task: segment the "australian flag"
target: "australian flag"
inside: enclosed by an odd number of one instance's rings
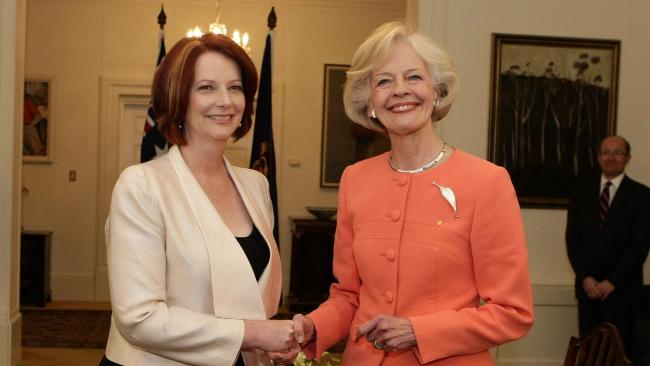
[[[161,133],[155,120],[155,114],[152,106],[150,102],[147,112],[147,115],[144,127],[144,133],[141,145],[141,162],[145,162],[154,159],[158,155],[168,150],[169,145]],[[160,46],[157,61],[157,67],[161,63],[166,54],[164,39],[164,31],[161,26],[160,33]]]
[[[278,225],[278,215],[276,173],[275,155],[272,126],[272,72],[271,61],[272,39],[272,31],[266,36],[266,40],[260,77],[260,82],[256,109],[252,147],[250,163],[250,168],[259,171],[267,177],[269,185],[275,220],[274,231],[274,235],[276,242],[279,246]]]

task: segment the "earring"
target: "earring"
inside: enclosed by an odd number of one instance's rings
[[[242,123],[240,122],[239,121],[238,128],[242,127]]]
[[[374,108],[371,110],[371,116],[373,119],[377,119]]]
[[[433,111],[436,111],[439,103],[439,98],[436,98],[436,99],[433,106]]]
[[[181,130],[183,129],[183,123],[184,122],[180,121],[178,123],[178,129]]]

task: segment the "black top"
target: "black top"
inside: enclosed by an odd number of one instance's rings
[[[269,261],[270,255],[270,251],[266,242],[257,228],[253,225],[252,233],[245,237],[236,237],[236,238],[246,255],[252,268],[258,282]]]
[[[259,280],[270,259],[270,251],[266,242],[261,234],[253,224],[253,229],[249,235],[245,237],[236,237],[236,238],[246,255],[255,275],[257,281]],[[100,366],[120,366],[120,365],[109,360],[104,356],[100,363]],[[240,353],[234,366],[245,366]]]
[[[245,237],[236,237],[236,238],[247,257],[258,282],[269,261],[270,255],[270,251],[264,239],[258,229],[253,225],[252,233]],[[240,352],[235,366],[245,366]]]

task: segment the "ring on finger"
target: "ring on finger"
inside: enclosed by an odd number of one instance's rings
[[[377,340],[374,340],[373,343],[374,348],[378,349],[379,350],[383,350],[385,345]]]

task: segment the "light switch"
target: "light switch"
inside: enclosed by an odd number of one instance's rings
[[[69,181],[71,182],[75,182],[77,178],[77,175],[76,170],[69,170]]]
[[[301,161],[300,158],[294,157],[289,157],[288,160],[288,165],[292,167],[298,167],[301,165]]]

